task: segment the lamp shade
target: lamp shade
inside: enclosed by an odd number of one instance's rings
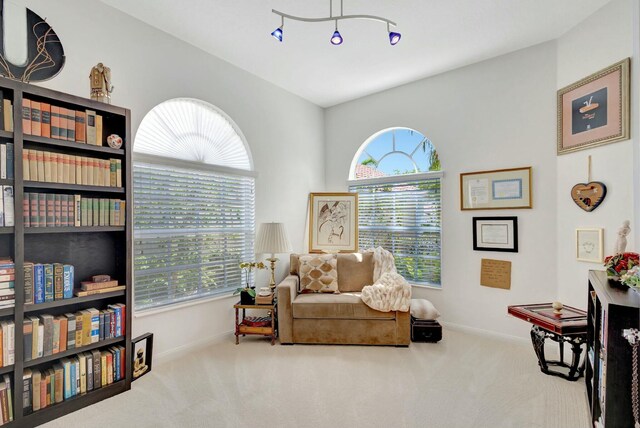
[[[262,223],[259,228],[256,241],[256,246],[255,250],[257,254],[271,254],[286,253],[291,251],[291,246],[283,223]]]

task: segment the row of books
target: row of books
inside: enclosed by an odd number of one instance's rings
[[[8,258],[0,259],[0,308],[15,307],[15,265],[12,259]]]
[[[23,173],[25,181],[49,182],[53,183],[87,185],[113,187],[122,187],[122,161],[118,159],[102,159],[83,156],[77,156],[60,153],[27,149],[23,149]]]
[[[0,129],[9,132],[13,132],[14,129],[13,124],[13,105],[11,100],[5,97],[4,91],[0,90],[0,107],[2,110],[0,116]]]
[[[14,143],[6,143],[4,144],[0,144],[0,179],[14,179]]]
[[[25,304],[36,304],[60,300],[73,298],[75,269],[72,265],[57,263],[47,264],[24,262],[24,284]]]
[[[14,420],[13,409],[13,398],[11,382],[9,375],[3,375],[0,384],[0,426],[10,422]]]
[[[103,142],[103,117],[92,110],[79,111],[28,99],[23,99],[22,113],[23,133],[25,134],[102,146]]]
[[[25,228],[36,227],[76,227],[99,226],[124,226],[126,219],[126,202],[123,200],[103,198],[86,198],[79,195],[54,194],[50,193],[32,193],[26,192],[23,198],[23,219]]]
[[[14,226],[14,187],[11,185],[5,185],[0,187],[2,191],[2,195],[0,197],[0,226],[9,227]]]
[[[60,353],[68,350],[90,345],[99,341],[123,336],[125,332],[125,316],[126,308],[124,304],[109,305],[104,311],[93,308],[83,310],[78,312],[55,316],[46,314],[38,316],[31,316],[24,320],[23,327],[24,361],[27,361]]]
[[[126,375],[126,349],[122,346],[114,346],[107,349],[81,353],[69,358],[62,359],[50,368],[42,370],[35,370],[25,369],[23,376],[23,404],[24,414],[27,415],[55,404],[60,403],[73,397],[93,391],[124,379]]]

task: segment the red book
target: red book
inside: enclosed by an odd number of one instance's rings
[[[28,198],[23,198],[23,219],[24,227],[30,227],[30,202]]]
[[[51,105],[43,102],[41,105],[41,135],[44,137],[51,138]]]
[[[31,100],[23,98],[22,109],[22,118],[23,134],[30,134],[32,133],[31,110]]]
[[[31,134],[37,136],[41,136],[41,102],[31,101]]]

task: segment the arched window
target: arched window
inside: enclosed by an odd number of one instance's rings
[[[145,116],[138,130],[133,147],[134,153],[133,183],[134,187],[134,268],[135,310],[147,309],[204,298],[223,293],[241,286],[242,280],[238,262],[254,258],[255,207],[254,180],[251,156],[244,137],[232,120],[214,106],[195,99],[173,99],[158,105]]]
[[[352,161],[349,184],[350,191],[358,193],[359,232],[359,245],[361,249],[383,246],[394,254],[398,271],[412,284],[441,287],[441,179],[440,162],[434,146],[423,134],[411,129],[398,127],[384,130],[373,135],[363,144]]]

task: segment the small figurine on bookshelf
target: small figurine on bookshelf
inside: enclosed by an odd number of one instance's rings
[[[133,367],[133,380],[135,380],[147,373],[151,371],[152,363],[153,337],[153,333],[146,333],[132,340],[133,348],[134,346]]]
[[[91,69],[90,77],[91,99],[102,103],[110,104],[111,102],[110,96],[114,88],[111,83],[111,72],[110,68],[103,65],[103,63],[99,63]]]
[[[107,137],[107,142],[110,148],[118,149],[122,147],[123,141],[121,137],[116,134],[112,134]]]

